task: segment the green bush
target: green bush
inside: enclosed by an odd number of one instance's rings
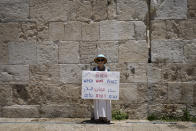
[[[124,112],[118,110],[114,110],[113,112],[112,110],[112,119],[115,120],[121,120],[128,119],[128,114]]]

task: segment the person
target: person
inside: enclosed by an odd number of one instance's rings
[[[93,100],[94,104],[94,120],[99,121],[101,121],[106,123],[110,123],[111,119],[111,100],[93,99],[95,100]],[[97,66],[93,68],[93,71],[110,71],[104,64],[108,63],[107,62],[107,61],[106,57],[102,54],[99,54],[94,60],[95,63],[97,63]]]

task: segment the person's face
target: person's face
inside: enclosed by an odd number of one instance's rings
[[[98,58],[97,61],[97,63],[99,67],[103,67],[104,65],[104,58]]]

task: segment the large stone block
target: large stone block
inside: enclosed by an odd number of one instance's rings
[[[152,21],[151,22],[151,36],[152,40],[159,39],[167,39],[167,32],[168,34],[166,26],[166,22],[162,20],[154,20]]]
[[[0,56],[0,64],[8,64],[8,47],[7,43],[1,42],[0,43],[0,53],[1,51]]]
[[[196,63],[192,63],[188,64],[182,64],[181,74],[182,78],[182,81],[185,82],[196,82]]]
[[[190,105],[194,104],[194,88],[196,88],[196,83],[192,82],[185,82],[187,83],[182,83],[182,98],[181,99],[182,103],[189,104]]]
[[[155,104],[166,103],[168,95],[168,84],[166,83],[152,83],[148,82],[148,98],[149,104]]]
[[[11,93],[12,91],[9,85],[5,84],[0,84],[0,106],[10,105],[12,101],[12,96],[11,98],[12,94]]]
[[[27,65],[0,65],[0,83],[28,83],[29,79],[29,66]]]
[[[167,99],[168,103],[173,103],[174,104],[178,103],[182,103],[182,87],[183,89],[182,83],[168,83],[168,101]]]
[[[46,23],[42,22],[37,22],[37,32],[38,30],[37,39],[39,41],[45,41],[49,40],[49,25],[46,21]]]
[[[117,63],[118,61],[118,54],[119,56],[118,51],[119,43],[115,41],[116,42],[107,41],[103,41],[105,42],[98,42],[98,54],[104,54],[106,56],[108,64],[109,63]]]
[[[189,17],[187,18],[191,18],[195,19],[196,17],[196,1],[194,0],[188,0],[188,15]]]
[[[50,22],[49,25],[49,36],[50,40],[63,40],[64,38],[64,23],[62,22]]]
[[[79,42],[69,41],[62,41],[60,45],[59,46],[59,62],[60,64],[73,63],[71,64],[75,63],[77,63],[75,64],[79,63],[80,58],[79,53]]]
[[[19,32],[19,24],[15,22],[9,22],[7,23],[0,23],[0,42],[17,41],[18,40]]]
[[[3,21],[23,21],[28,20],[29,16],[29,4],[27,0],[19,0],[15,1],[4,1],[0,2],[0,20]]]
[[[107,3],[108,5],[107,0],[92,0],[92,19],[95,21],[105,20],[107,17]]]
[[[117,3],[117,19],[122,20],[142,20],[144,21],[148,12],[148,10],[147,1],[143,0],[136,0],[138,1],[132,0],[118,0]]]
[[[117,10],[116,9],[117,5],[117,1],[115,0],[108,0],[108,19],[115,19],[117,16]]]
[[[88,23],[90,24],[84,23],[86,24],[82,24],[82,40],[89,41],[97,41],[99,38],[99,23]]]
[[[40,43],[37,45],[37,62],[38,64],[49,63],[57,64],[58,62],[58,46],[55,42],[49,41],[45,41]]]
[[[53,84],[51,83],[55,84],[58,83],[60,78],[59,73],[59,65],[55,64],[39,64],[37,65],[30,65],[29,69],[30,71],[29,77],[31,85],[32,84],[38,83],[43,84]]]
[[[80,65],[72,64],[61,64],[60,67],[60,81],[64,83],[81,83],[82,81],[82,70],[90,70],[90,66],[88,65],[78,64]]]
[[[183,62],[184,60],[183,52],[183,48],[184,44],[186,41],[178,40],[152,40],[151,45],[152,45],[151,50],[152,48],[151,52],[152,60],[154,62]]]
[[[84,63],[88,64],[90,63],[94,63],[94,58],[96,57],[97,53],[97,42],[81,42],[80,45],[80,50],[79,48],[80,56],[80,63],[84,64]]]
[[[37,105],[14,105],[12,106],[4,106],[2,109],[2,115],[3,117],[16,118],[36,118],[40,117],[39,110],[39,106]]]
[[[65,32],[64,40],[82,40],[82,35],[81,34],[82,30],[82,26],[81,22],[75,22],[77,21],[73,22],[66,22],[64,26],[65,26],[64,32],[65,30],[64,34]]]
[[[8,44],[9,60],[9,64],[36,64],[36,46],[35,42],[31,42],[27,41],[28,42],[9,42]]]
[[[182,64],[176,63],[166,63],[168,64],[163,64],[162,67],[162,71],[161,75],[162,75],[161,77],[163,82],[178,82],[182,81],[182,76],[181,72],[182,68]]]
[[[189,63],[196,62],[196,40],[192,40],[191,42],[190,40],[190,43],[184,45],[184,50],[185,62]]]
[[[133,22],[120,21],[116,21],[112,20],[110,21],[104,21],[100,22],[100,40],[119,40],[130,39],[134,39],[134,26]]]
[[[119,62],[147,62],[148,60],[148,51],[147,42],[144,40],[138,41],[132,40],[128,40],[130,41],[121,42],[119,48]]]
[[[162,69],[162,65],[158,63],[148,63],[147,68],[147,74],[148,82],[153,82],[153,83],[157,82],[161,82],[162,80],[162,74],[161,76]]]
[[[70,104],[66,105],[43,105],[41,108],[41,117],[59,117],[78,118],[83,117],[81,118],[87,117],[91,117],[91,111],[92,113],[91,109],[92,110],[90,106],[78,104]]]
[[[176,0],[178,1],[174,0],[152,0],[151,3],[151,16],[155,19],[186,19],[187,17],[187,0]]]
[[[146,40],[146,24],[145,26],[144,22],[140,21],[135,21],[137,22],[134,22],[135,37],[136,40]]]

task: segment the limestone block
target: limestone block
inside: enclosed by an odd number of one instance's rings
[[[3,114],[2,112],[3,117],[16,118],[36,118],[40,117],[39,110],[38,108],[40,107],[37,105],[14,105],[12,106],[4,106],[2,109]]]
[[[1,42],[0,43],[0,53],[1,51],[0,56],[0,64],[8,64],[8,47],[7,43]]]
[[[194,0],[189,0],[187,1],[188,3],[188,18],[192,19],[196,19],[196,1]]]
[[[132,0],[118,0],[117,3],[117,18],[120,20],[145,20],[145,18],[148,12],[148,9],[147,2],[143,0],[136,0],[138,1]]]
[[[196,62],[196,40],[192,40],[194,41],[189,41],[191,42],[185,45],[184,46],[184,50],[185,62],[189,63],[194,62]]]
[[[195,63],[192,63],[188,64],[182,64],[181,74],[182,78],[182,81],[185,82],[195,82],[196,80],[196,64]]]
[[[1,106],[10,105],[12,100],[12,99],[11,95],[12,96],[11,92],[12,94],[11,90],[12,91],[9,85],[5,84],[0,84],[0,104]]]
[[[77,63],[75,64],[79,63],[80,58],[79,53],[79,42],[69,41],[62,41],[60,45],[59,46],[59,62],[60,64],[73,63]]]
[[[173,0],[155,0],[151,1],[151,13],[153,14],[151,14],[154,19],[186,19],[187,17],[187,0],[177,0],[179,1]]]
[[[4,1],[0,2],[0,20],[3,21],[23,21],[28,20],[29,16],[29,5],[28,1],[24,0],[18,0],[16,1]]]
[[[196,10],[196,1],[194,0],[188,0],[188,7],[189,9],[193,9]]]
[[[108,21],[104,21],[100,22],[100,40],[119,40],[130,39],[134,39],[134,26],[133,22],[119,21],[110,20]]]
[[[119,48],[119,62],[147,62],[148,60],[148,49],[147,44],[145,40],[136,41],[134,40],[128,40],[130,41],[121,42]]]
[[[79,64],[80,65],[72,64],[61,64],[60,67],[60,81],[64,83],[79,83],[79,85],[82,81],[82,77],[81,79],[82,74],[82,70],[89,70],[90,68],[90,66],[89,65]]]
[[[182,76],[181,72],[182,68],[182,64],[176,63],[170,63],[162,65],[162,81],[165,82],[180,82],[182,80]]]
[[[0,65],[0,83],[8,83],[6,82],[13,83],[28,83],[29,79],[29,66],[27,65]]]
[[[162,70],[162,65],[158,63],[148,63],[147,68],[147,74],[148,82],[154,82],[152,83],[157,82],[161,82],[162,80],[161,72]]]
[[[108,0],[108,19],[115,19],[117,16],[117,10],[116,9],[117,5],[117,1],[115,0]]]
[[[105,42],[98,42],[98,54],[104,54],[107,59],[107,62],[110,63],[117,63],[118,61],[118,54],[119,56],[118,51],[119,43],[115,41],[116,42],[107,41],[103,41]]]
[[[182,83],[182,95],[181,102],[187,104],[192,104],[190,105],[194,104],[194,88],[196,88],[196,83],[192,82],[193,83],[189,82],[185,82],[187,83]]]
[[[176,103],[182,103],[182,100],[181,102],[182,98],[182,87],[183,89],[182,83],[168,83],[168,102],[171,103],[175,104]]]
[[[87,117],[91,117],[91,113],[89,108],[90,108],[89,106],[80,104],[69,104],[67,105],[43,105],[41,108],[41,117],[67,117],[72,118]]]
[[[38,35],[36,23],[32,22],[22,22],[24,23],[20,23],[19,28],[19,34],[18,38],[19,36],[19,41],[32,41],[36,42],[37,38],[37,33]]]
[[[90,24],[85,23],[83,24],[82,25],[82,40],[89,41],[95,41],[99,39],[99,23],[88,23]]]
[[[110,64],[108,65],[111,70],[114,71],[119,71],[120,73],[120,81],[121,83],[138,82],[145,82],[143,83],[147,82],[147,75],[146,77],[147,71],[147,67],[146,63],[122,63],[118,64]]]
[[[81,31],[82,33],[81,29],[82,31],[82,26],[81,22],[75,22],[77,21],[73,22],[68,22],[64,23],[65,28],[64,31],[65,31],[64,34],[65,32],[64,40],[82,40]]]
[[[189,10],[188,13],[188,18],[191,19],[196,19],[196,9],[194,10]]]
[[[152,40],[151,44],[152,46],[151,45],[152,53],[151,51],[152,61],[155,62],[161,61],[168,62],[182,62],[184,61],[183,50],[183,46],[185,42],[186,41],[176,40]]]
[[[168,84],[166,83],[150,83],[149,81],[148,86],[148,96],[149,94],[148,98],[149,98],[148,100],[150,104],[155,104],[166,103],[167,99],[168,89]]]
[[[147,85],[148,87],[147,82],[140,82],[142,83],[137,83],[137,93],[138,91],[137,102],[139,104],[146,104],[144,103],[148,102],[148,89]]]
[[[51,83],[56,84],[58,81],[59,83],[59,65],[55,64],[39,64],[35,65],[30,65],[29,69],[30,73],[29,75],[30,83],[34,84],[35,83],[46,84],[50,84],[48,83],[53,84]]]
[[[135,33],[135,39],[138,40],[146,40],[146,24],[145,26],[144,22],[140,21],[136,21],[138,22],[134,22],[134,25],[135,29],[134,27]]]
[[[43,41],[46,40],[44,41],[49,40],[49,26],[47,22],[46,23],[42,22],[37,22],[37,32],[38,30],[37,39],[39,41]]]
[[[95,21],[105,20],[107,17],[107,0],[92,0],[92,19]]]
[[[94,58],[96,57],[97,53],[97,42],[81,42],[80,45],[80,50],[79,48],[80,56],[80,63],[84,64],[85,63],[89,64],[90,63],[94,63]]]
[[[37,46],[37,62],[38,64],[49,63],[57,64],[58,62],[58,45],[55,45],[57,44],[51,41],[43,41],[45,42],[40,42]]]
[[[36,64],[36,46],[35,42],[31,42],[27,41],[25,42],[9,42],[8,44],[9,60],[9,64]]]
[[[19,24],[15,22],[9,22],[7,23],[0,23],[0,41],[3,42],[14,41],[18,40],[19,30]]]
[[[50,40],[63,40],[64,38],[64,23],[62,22],[50,22],[49,25],[49,36]]]
[[[152,40],[157,39],[166,39],[167,37],[167,32],[168,34],[166,27],[166,22],[161,20],[153,20],[151,23],[151,36]]]

